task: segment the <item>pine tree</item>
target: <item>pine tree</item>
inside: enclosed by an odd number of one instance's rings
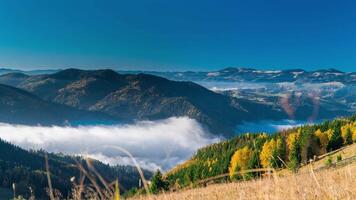
[[[346,129],[345,144],[352,144],[353,142],[352,137],[352,133],[350,128],[348,128]]]
[[[162,174],[159,170],[157,170],[152,178],[150,187],[150,191],[154,194],[156,194],[160,192],[161,191],[166,190],[168,189],[168,185],[166,181],[163,179]]]
[[[301,161],[301,149],[299,141],[298,142],[299,137],[299,133],[293,133],[288,136],[287,145],[288,143],[289,155],[288,157],[289,161],[289,167],[292,171],[296,171],[298,168]]]
[[[339,148],[343,145],[343,139],[342,139],[340,127],[336,126],[334,126],[333,129],[330,129],[326,132],[328,132],[329,140],[327,147],[327,151],[331,151],[335,150]]]
[[[259,152],[256,150],[254,150],[252,154],[252,156],[248,163],[248,169],[258,169],[262,167],[260,167]],[[254,177],[258,176],[259,173],[255,172],[251,172],[246,175],[250,177]]]

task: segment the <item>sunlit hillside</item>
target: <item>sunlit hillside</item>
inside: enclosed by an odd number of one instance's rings
[[[178,192],[169,192],[154,196],[143,196],[132,198],[143,200],[149,199],[162,200],[170,199],[171,200],[189,200],[202,199],[207,200],[224,199],[228,200],[235,199],[316,199],[324,200],[329,199],[356,199],[356,143],[333,153],[329,154],[322,159],[314,163],[302,167],[299,172],[295,174],[291,173],[273,173],[262,178],[246,181],[242,180],[233,183],[213,184],[203,188],[190,189]],[[342,158],[341,162],[336,160],[340,154]],[[332,164],[328,164],[331,157],[333,159]]]

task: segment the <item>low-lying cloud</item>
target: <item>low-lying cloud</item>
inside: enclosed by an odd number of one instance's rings
[[[219,138],[211,138],[197,121],[184,117],[179,118],[170,118],[165,120],[155,121],[143,121],[128,125],[100,126],[58,127],[60,126],[45,127],[41,126],[31,126],[4,124],[0,124],[0,138],[6,141],[10,142],[26,149],[44,149],[50,152],[59,152],[76,155],[86,155],[110,164],[133,164],[130,158],[126,154],[111,147],[112,146],[123,148],[130,152],[141,166],[150,169],[155,169],[159,168],[165,170],[189,158],[195,153],[197,149],[211,143],[217,142]]]
[[[312,124],[312,123],[304,121],[288,120],[270,121],[272,120],[263,120],[265,121],[253,122],[246,122],[241,124],[237,126],[236,131],[236,133],[248,133],[246,132],[253,133],[257,133],[262,132],[269,133],[273,133],[284,130],[296,127],[299,127],[306,124]]]

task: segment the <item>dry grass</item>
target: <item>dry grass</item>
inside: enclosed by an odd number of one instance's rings
[[[145,197],[137,197],[133,199],[142,200],[150,199],[159,200],[200,200],[215,200],[251,199],[278,199],[282,200],[291,199],[318,199],[322,200],[335,199],[356,199],[356,164],[354,163],[338,169],[329,169],[317,172],[315,172],[309,168],[309,172],[304,172],[282,177],[272,176],[261,179],[249,181],[225,184],[221,184],[211,185],[204,188],[193,189],[174,193],[161,194],[157,196]]]

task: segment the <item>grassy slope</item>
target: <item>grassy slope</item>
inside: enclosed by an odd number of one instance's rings
[[[334,168],[325,168],[325,160],[329,158],[327,156],[312,164],[307,165],[301,168],[297,174],[285,173],[278,172],[278,176],[271,176],[250,181],[243,181],[232,183],[210,185],[204,188],[193,189],[172,193],[161,194],[157,196],[147,197],[137,197],[133,199],[147,200],[145,199],[166,200],[164,199],[179,200],[202,199],[206,200],[215,199],[283,199],[356,199],[356,160],[354,159],[356,155],[356,143],[345,147],[338,151],[331,154],[335,161],[337,155],[342,154],[343,160],[348,161],[346,165],[338,165]],[[315,170],[311,171],[311,166]]]

